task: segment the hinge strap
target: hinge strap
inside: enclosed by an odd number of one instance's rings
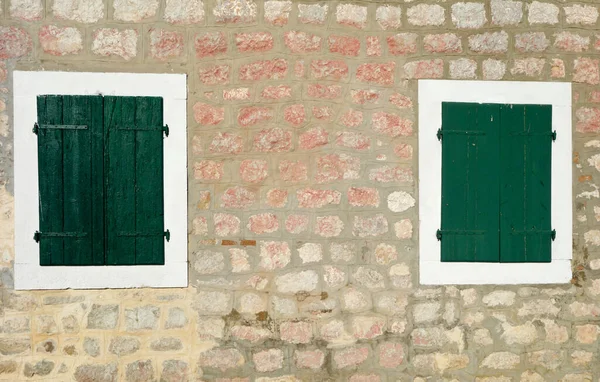
[[[66,125],[46,124],[42,124],[34,123],[33,132],[37,135],[41,129],[47,129],[68,130],[84,130],[88,129],[88,125]]]
[[[482,230],[437,230],[436,233],[436,238],[441,241],[442,236],[445,235],[457,236],[472,235],[482,235],[486,233],[486,231]]]
[[[167,137],[169,136],[169,129],[168,125],[164,125],[166,126],[152,127],[137,127],[139,126],[122,127],[116,126],[115,128],[116,130],[125,131],[159,131],[164,132]]]
[[[556,230],[523,230],[521,231],[511,231],[510,234],[513,235],[531,236],[538,235],[550,235],[551,239],[554,241],[556,237]]]
[[[45,237],[48,238],[80,238],[85,237],[89,234],[85,232],[42,232],[36,231],[34,234],[34,240],[39,243],[41,239]]]
[[[171,231],[167,230],[163,232],[126,232],[124,231],[117,233],[117,236],[122,237],[151,237],[160,236],[166,238],[167,241],[170,241],[170,232]]]
[[[519,132],[509,133],[509,136],[550,136],[554,142],[556,140],[557,134],[556,130],[552,132],[533,133],[529,132]]]
[[[473,135],[478,136],[487,134],[485,132],[477,131],[472,131],[452,130],[446,130],[438,129],[436,134],[437,138],[441,141],[444,135]]]

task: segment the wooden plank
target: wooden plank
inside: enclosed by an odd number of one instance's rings
[[[40,220],[39,231],[44,232],[63,232],[63,224],[64,220],[63,213],[63,132],[59,130],[39,130],[38,135],[38,162],[39,184],[39,208]],[[37,96],[38,124],[63,124],[63,117],[62,96]],[[62,265],[64,256],[64,239],[60,237],[41,238],[40,245],[40,265]]]
[[[136,102],[136,111],[135,124],[140,129],[135,132],[136,142],[135,157],[136,169],[136,200],[136,232],[143,235],[136,238],[136,264],[164,264],[164,237],[155,235],[164,232],[163,171],[163,131],[151,128],[163,126],[163,109],[162,98],[156,97],[137,97]]]
[[[105,128],[108,143],[106,147],[105,157],[107,170],[106,181],[107,256],[107,265],[135,265],[136,242],[135,237],[120,235],[124,232],[135,232],[135,226],[135,137],[134,127],[135,119],[135,97],[119,97],[105,96]]]
[[[547,262],[551,261],[551,193],[551,151],[552,147],[551,128],[552,111],[550,105],[506,105],[502,107],[501,140],[501,185],[501,262]]]
[[[91,137],[91,191],[91,207],[92,215],[91,228],[92,236],[91,240],[92,246],[92,265],[106,265],[105,242],[105,202],[104,147],[104,100],[102,96],[94,96],[89,98],[90,102],[90,117],[88,121]]]
[[[441,226],[442,232],[441,246],[442,250],[442,261],[471,262],[499,262],[499,257],[499,186],[497,172],[499,165],[499,140],[498,136],[499,116],[499,106],[492,104],[442,103],[442,222]]]

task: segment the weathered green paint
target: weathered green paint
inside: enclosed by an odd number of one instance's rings
[[[503,105],[501,113],[501,182],[500,203],[501,251],[500,258],[501,262],[551,262],[551,190],[552,108],[547,105]]]
[[[499,192],[499,179],[495,170],[499,165],[498,127],[499,119],[499,105],[487,104],[453,103],[442,103],[442,178],[441,255],[443,261],[499,262],[499,212],[498,208]]]

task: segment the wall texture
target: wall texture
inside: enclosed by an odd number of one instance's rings
[[[1,0],[0,15],[0,379],[70,381],[438,381],[600,381],[600,68],[599,1],[525,1],[502,0],[459,2],[453,0],[344,2],[217,0]],[[189,232],[190,288],[183,289],[17,292],[13,290],[13,202],[11,73],[14,69],[188,73],[189,91]],[[418,78],[573,81],[575,200],[575,213],[573,276],[571,285],[512,287],[420,287],[418,280],[416,121]]]

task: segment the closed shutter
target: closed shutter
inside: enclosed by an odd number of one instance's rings
[[[118,97],[104,96],[105,112],[104,116],[106,139],[105,155],[106,167],[107,255],[107,265],[164,264],[164,244],[163,155],[163,100],[158,97]]]
[[[500,223],[501,227],[500,262],[551,262],[551,178],[552,110],[550,105],[503,105],[501,111],[501,160]]]
[[[499,262],[499,147],[498,143],[499,105],[489,104],[455,103],[442,103],[442,127],[441,131],[442,149],[442,206],[441,229],[438,235],[441,241],[441,261],[482,262]]]
[[[40,232],[35,235],[40,243],[40,265],[95,265],[104,263],[104,236],[103,185],[102,181],[103,165],[102,141],[103,137],[102,109],[103,103],[101,96],[58,96],[49,95],[37,97],[38,115],[38,151]]]

